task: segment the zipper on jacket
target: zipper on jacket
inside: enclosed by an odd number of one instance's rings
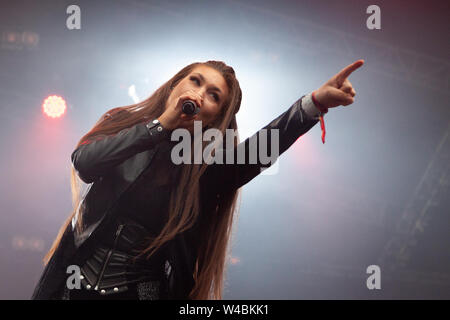
[[[112,254],[115,249],[117,244],[118,238],[124,226],[124,224],[120,224],[117,229],[116,234],[115,232],[115,237],[114,241],[113,248],[108,251],[107,256],[104,263],[98,279],[95,288],[95,290],[98,290],[98,287],[103,277],[104,272],[106,268]]]

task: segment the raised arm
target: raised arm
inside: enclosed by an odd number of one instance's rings
[[[319,120],[318,116],[320,112],[313,103],[310,94],[303,96],[295,102],[292,106],[253,135],[242,142],[235,148],[231,150],[224,149],[222,164],[216,163],[209,165],[205,173],[205,176],[217,191],[221,192],[226,190],[239,188],[249,182],[261,172],[264,168],[268,168],[274,161],[267,164],[263,163],[259,157],[260,151],[260,139],[263,134],[268,138],[263,145],[267,145],[267,155],[270,156],[274,150],[271,150],[272,140],[271,129],[278,129],[279,146],[277,158],[284,152],[301,136],[312,128]],[[238,163],[237,158],[240,151],[245,155],[245,163]],[[226,163],[227,154],[231,152],[234,159],[230,165]],[[257,154],[256,163],[250,163],[250,153]],[[257,148],[256,152],[252,150],[255,146]],[[250,143],[253,139],[256,143]],[[267,130],[265,134],[263,130]]]
[[[72,164],[81,179],[86,183],[90,183],[105,175],[113,168],[134,155],[154,147],[161,141],[169,139],[170,133],[157,123],[150,122],[137,124],[129,128],[126,128],[113,135],[101,135],[85,141],[73,151],[71,158]]]
[[[241,143],[236,148],[229,150],[225,150],[223,164],[213,164],[209,166],[204,177],[210,178],[212,185],[220,191],[232,188],[238,188],[247,183],[260,173],[263,167],[267,167],[258,156],[256,163],[249,163],[248,159],[251,153],[255,153],[250,147],[250,140],[257,140],[257,144],[253,144],[257,149],[257,155],[259,155],[259,143],[263,129],[267,129],[267,142],[262,144],[267,146],[267,155],[271,155],[271,140],[270,129],[279,129],[279,150],[277,158],[286,150],[302,135],[311,129],[319,120],[323,121],[323,114],[327,112],[328,108],[332,108],[342,105],[346,106],[353,103],[356,92],[348,78],[352,73],[364,64],[364,60],[360,59],[347,66],[332,77],[319,88],[312,93],[302,97],[293,104],[290,108],[252,136]],[[240,165],[237,161],[237,155],[240,149],[245,155],[245,163]],[[233,164],[225,164],[226,155],[232,151],[234,158]]]

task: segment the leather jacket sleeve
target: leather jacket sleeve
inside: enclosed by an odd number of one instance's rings
[[[170,139],[170,132],[158,124],[154,125],[151,121],[146,123],[139,123],[129,128],[126,128],[113,135],[104,135],[96,136],[81,143],[73,152],[71,156],[71,161],[80,178],[86,183],[90,183],[105,175],[113,168],[134,155],[154,147],[160,142],[166,139]]]
[[[240,188],[251,180],[264,170],[271,166],[275,161],[267,163],[262,162],[260,156],[260,144],[261,136],[264,135],[261,145],[266,146],[266,155],[272,155],[271,129],[278,129],[278,153],[275,153],[277,158],[284,152],[301,136],[312,128],[320,120],[306,112],[302,106],[302,100],[305,95],[299,99],[289,108],[252,136],[240,143],[233,149],[224,149],[220,156],[222,160],[222,164],[216,163],[209,165],[205,173],[210,180],[215,189],[219,192],[227,190]],[[237,156],[241,152],[244,156],[245,162],[238,162]],[[231,164],[227,164],[226,161],[229,152],[234,160]],[[256,161],[248,160],[252,158]],[[253,141],[251,146],[250,141]]]

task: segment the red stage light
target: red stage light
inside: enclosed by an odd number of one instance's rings
[[[66,104],[65,100],[61,97],[59,96],[54,95],[47,97],[44,101],[42,106],[44,113],[48,116],[54,118],[60,117],[65,112],[66,108]]]
[[[19,38],[19,35],[16,33],[12,32],[8,32],[7,34],[6,32],[5,38],[6,36],[6,41],[10,43],[13,43],[18,42]]]
[[[231,257],[230,260],[232,265],[236,265],[236,264],[240,263],[240,259],[237,257]]]
[[[32,47],[37,45],[39,41],[39,36],[37,33],[31,32],[23,32],[22,35],[22,42],[26,45]]]

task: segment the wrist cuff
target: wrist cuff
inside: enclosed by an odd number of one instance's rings
[[[312,118],[317,120],[318,118],[321,114],[320,110],[314,105],[311,94],[306,94],[302,99],[302,107],[306,114]]]
[[[171,134],[171,131],[164,128],[157,118],[145,124],[152,139],[154,143],[156,143],[160,142],[169,138]]]

